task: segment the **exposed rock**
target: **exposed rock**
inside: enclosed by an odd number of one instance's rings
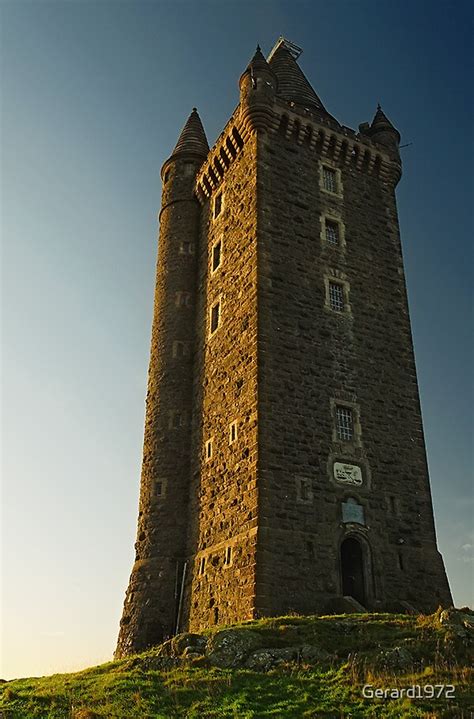
[[[300,650],[300,660],[308,664],[318,664],[327,662],[330,658],[330,654],[323,649],[319,647],[311,645],[303,645]]]
[[[394,648],[380,652],[376,660],[376,665],[381,669],[391,671],[404,671],[413,667],[414,662],[412,654],[404,647],[394,647]]]
[[[207,642],[207,638],[199,634],[191,633],[181,633],[173,638],[171,641],[172,653],[173,656],[183,656],[187,650],[194,652],[200,655],[204,654]]]
[[[262,645],[262,641],[261,637],[258,633],[251,630],[221,630],[212,636],[208,641],[206,649],[206,653],[211,663],[218,667],[227,668],[242,666],[247,656]]]
[[[175,657],[163,656],[152,656],[154,655],[144,657],[141,663],[142,670],[168,670],[174,668],[180,664],[180,660]]]
[[[254,652],[250,655],[245,664],[247,668],[259,671],[267,671],[270,669],[283,663],[289,662],[297,660],[299,653],[299,647],[288,647],[286,648],[277,648],[261,649]]]

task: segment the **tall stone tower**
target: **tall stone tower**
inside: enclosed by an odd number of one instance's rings
[[[327,110],[298,65],[299,48],[281,38],[266,61],[259,48],[240,79],[240,103],[210,151],[198,113],[194,109],[162,171],[163,187],[136,556],[125,601],[116,656],[141,650],[178,631],[291,612],[313,613],[357,606],[383,611],[410,605],[425,612],[452,602],[443,562],[437,548],[394,191],[401,176],[398,132],[379,107],[372,122],[361,124],[357,132],[339,123]]]

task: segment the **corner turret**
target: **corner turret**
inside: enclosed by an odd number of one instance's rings
[[[398,153],[399,145],[401,137],[400,134],[382,110],[380,104],[378,104],[376,112],[371,124],[365,123],[359,127],[360,131],[364,134],[370,137],[375,141]]]
[[[243,121],[249,124],[251,129],[265,129],[272,116],[272,106],[277,88],[277,79],[275,74],[264,57],[258,44],[256,51],[239,81],[241,114]]]

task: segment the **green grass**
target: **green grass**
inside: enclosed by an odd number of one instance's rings
[[[315,666],[289,662],[265,673],[243,669],[220,669],[209,665],[206,659],[184,660],[168,669],[158,669],[158,649],[72,674],[64,674],[41,678],[19,679],[0,685],[0,719],[172,719],[176,717],[234,719],[328,719],[346,717],[353,719],[437,718],[470,719],[474,706],[470,667],[472,663],[469,641],[439,623],[439,613],[428,617],[381,614],[362,614],[331,617],[283,617],[243,623],[232,627],[234,632],[257,631],[264,648],[278,648],[308,644],[326,650],[330,655],[325,663]],[[450,684],[455,686],[455,699],[363,699],[362,688],[365,683],[381,688]],[[409,650],[413,662],[402,673],[380,666],[380,652],[402,646]]]

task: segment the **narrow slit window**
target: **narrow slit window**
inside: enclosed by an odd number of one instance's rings
[[[336,410],[337,432],[339,439],[346,441],[352,440],[354,436],[354,422],[352,409],[348,407],[338,406]]]
[[[212,271],[215,272],[219,267],[221,263],[222,251],[222,241],[220,240],[214,244],[212,250]]]
[[[236,441],[237,437],[237,422],[235,421],[230,424],[229,435],[229,443],[231,444]]]
[[[220,321],[220,302],[217,302],[212,306],[210,316],[210,331],[212,335],[217,329],[219,325]]]
[[[330,192],[335,193],[337,192],[337,178],[336,171],[332,169],[327,167],[323,167],[323,185],[324,189]]]
[[[222,210],[222,194],[221,192],[216,195],[214,202],[214,218],[217,218],[220,214]]]
[[[232,548],[230,547],[226,547],[225,552],[224,561],[224,565],[228,567],[231,563],[232,559]]]
[[[199,574],[202,575],[205,573],[206,562],[206,558],[205,557],[201,557],[200,561],[199,570]]]
[[[339,224],[335,221],[326,219],[325,225],[326,233],[326,239],[329,244],[334,245],[338,245],[340,242],[340,237]]]
[[[205,453],[206,461],[210,460],[212,457],[213,451],[212,440],[208,440],[206,443],[205,448]]]
[[[310,498],[310,490],[309,481],[307,480],[301,480],[300,487],[300,498],[304,501],[308,501]]]
[[[340,312],[344,312],[344,290],[342,284],[333,282],[329,282],[329,300],[330,308],[335,311]]]

